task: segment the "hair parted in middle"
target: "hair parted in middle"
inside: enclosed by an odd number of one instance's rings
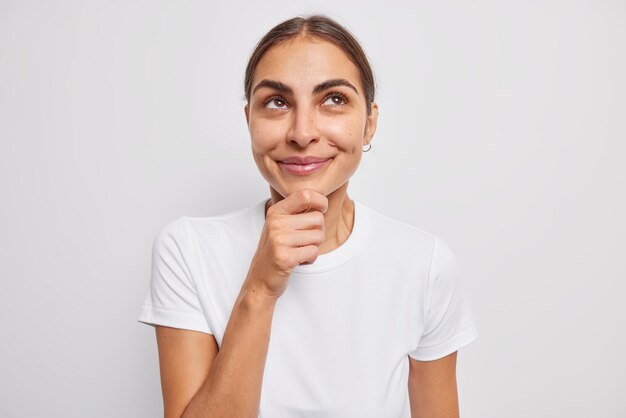
[[[334,20],[322,14],[315,14],[306,16],[298,16],[280,23],[267,32],[257,44],[249,59],[246,69],[244,82],[245,98],[249,103],[250,99],[253,78],[256,67],[266,51],[273,46],[300,36],[302,37],[319,38],[331,42],[343,50],[348,57],[357,67],[360,77],[361,86],[364,92],[367,106],[367,114],[371,115],[371,104],[375,97],[375,80],[370,64],[361,46],[353,34]]]

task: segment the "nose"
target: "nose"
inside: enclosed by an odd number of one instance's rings
[[[287,141],[297,143],[301,148],[305,148],[310,142],[319,140],[319,133],[316,121],[316,116],[314,110],[309,107],[301,106],[294,109],[291,115],[292,117],[291,124],[287,134]]]

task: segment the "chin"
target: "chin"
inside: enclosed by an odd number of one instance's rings
[[[282,187],[278,187],[272,186],[272,188],[278,192],[281,196],[285,197],[299,190],[306,189],[310,189],[315,191],[326,196],[328,195],[328,191],[325,187],[321,187],[314,181],[304,181],[297,183],[292,183],[286,184]]]

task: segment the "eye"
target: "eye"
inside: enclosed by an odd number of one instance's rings
[[[272,109],[281,109],[285,108],[287,103],[286,102],[282,97],[278,96],[272,96],[264,103],[264,107]],[[268,106],[270,105],[274,104],[273,105],[275,106]]]
[[[331,92],[326,98],[324,102],[325,104],[327,103],[331,106],[339,106],[347,103],[348,102],[346,97],[342,94],[338,92]]]

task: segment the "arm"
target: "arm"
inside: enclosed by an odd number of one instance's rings
[[[444,357],[433,361],[419,361],[410,357],[409,393],[411,414],[412,418],[459,418],[459,410],[456,377],[456,367],[457,351]]]
[[[221,349],[218,349],[213,336],[190,331],[157,328],[158,341],[165,414],[165,418],[228,417],[257,418],[258,414],[263,373],[268,349],[271,324],[276,299],[265,295],[246,281],[234,305],[225,333]]]
[[[164,418],[180,417],[193,396],[201,387],[206,378],[218,351],[218,346],[213,335],[202,332],[156,325],[155,329],[158,349],[161,381],[164,409]]]
[[[160,330],[159,348],[161,361],[165,408],[168,418],[175,417],[192,418],[196,417],[211,418],[258,418],[262,381],[269,344],[271,325],[276,302],[286,289],[290,275],[294,267],[303,263],[315,261],[319,253],[319,248],[324,238],[324,213],[329,202],[323,194],[310,190],[302,190],[292,194],[268,208],[266,214],[266,221],[247,275],[232,309],[221,346],[218,351],[210,337],[193,337],[193,341],[189,341],[189,333],[179,332],[169,332],[167,336]],[[199,340],[202,347],[190,347]],[[200,357],[199,363],[193,356]]]

